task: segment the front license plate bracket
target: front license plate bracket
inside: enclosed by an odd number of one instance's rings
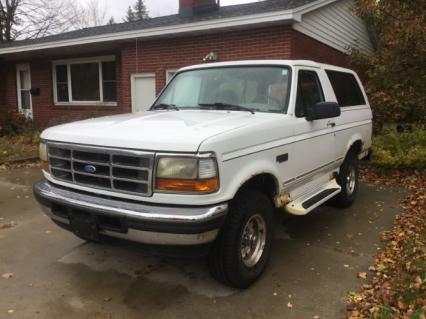
[[[99,240],[99,231],[98,223],[97,219],[95,215],[88,213],[75,211],[70,214],[70,218],[71,226],[73,231],[77,236],[88,240],[97,241]]]

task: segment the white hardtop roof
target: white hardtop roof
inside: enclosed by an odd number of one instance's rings
[[[320,63],[314,61],[308,60],[245,60],[243,61],[237,61],[221,62],[200,64],[181,68],[178,72],[201,69],[212,68],[226,67],[237,66],[260,66],[264,65],[285,66],[296,67],[298,66],[316,68],[324,68],[337,71],[347,72],[354,73],[352,70],[328,64]]]

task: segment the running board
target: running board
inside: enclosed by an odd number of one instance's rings
[[[341,192],[341,187],[337,183],[335,179],[334,179],[324,185],[320,188],[306,194],[287,204],[286,209],[290,214],[297,215],[305,215],[307,214],[328,200],[336,195]]]

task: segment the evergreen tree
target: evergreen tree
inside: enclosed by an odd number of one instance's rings
[[[111,16],[111,17],[108,22],[107,24],[110,25],[112,25],[116,23],[114,17]]]
[[[124,19],[125,22],[130,22],[142,20],[149,18],[149,14],[145,4],[143,0],[137,0],[133,7],[129,6],[127,11],[126,16]]]
[[[126,16],[124,19],[125,22],[132,22],[136,20],[134,11],[133,10],[131,6],[129,6],[127,11]]]
[[[145,0],[137,0],[135,5],[134,6],[134,13],[136,20],[141,20],[149,18],[149,14],[145,4],[144,1]]]

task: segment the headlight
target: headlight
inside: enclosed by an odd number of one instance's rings
[[[48,170],[48,161],[47,146],[45,143],[41,142],[39,146],[39,155],[41,162],[41,168],[45,170]]]
[[[197,178],[198,172],[198,163],[197,159],[187,158],[169,158],[165,157],[160,159],[158,162],[157,169],[157,178],[170,178],[189,179],[193,179]]]
[[[200,193],[209,193],[217,191],[219,188],[219,181],[217,169],[217,164],[215,158],[211,157],[206,158],[184,157],[162,157],[158,160],[156,174],[156,190],[161,191],[179,192]]]

